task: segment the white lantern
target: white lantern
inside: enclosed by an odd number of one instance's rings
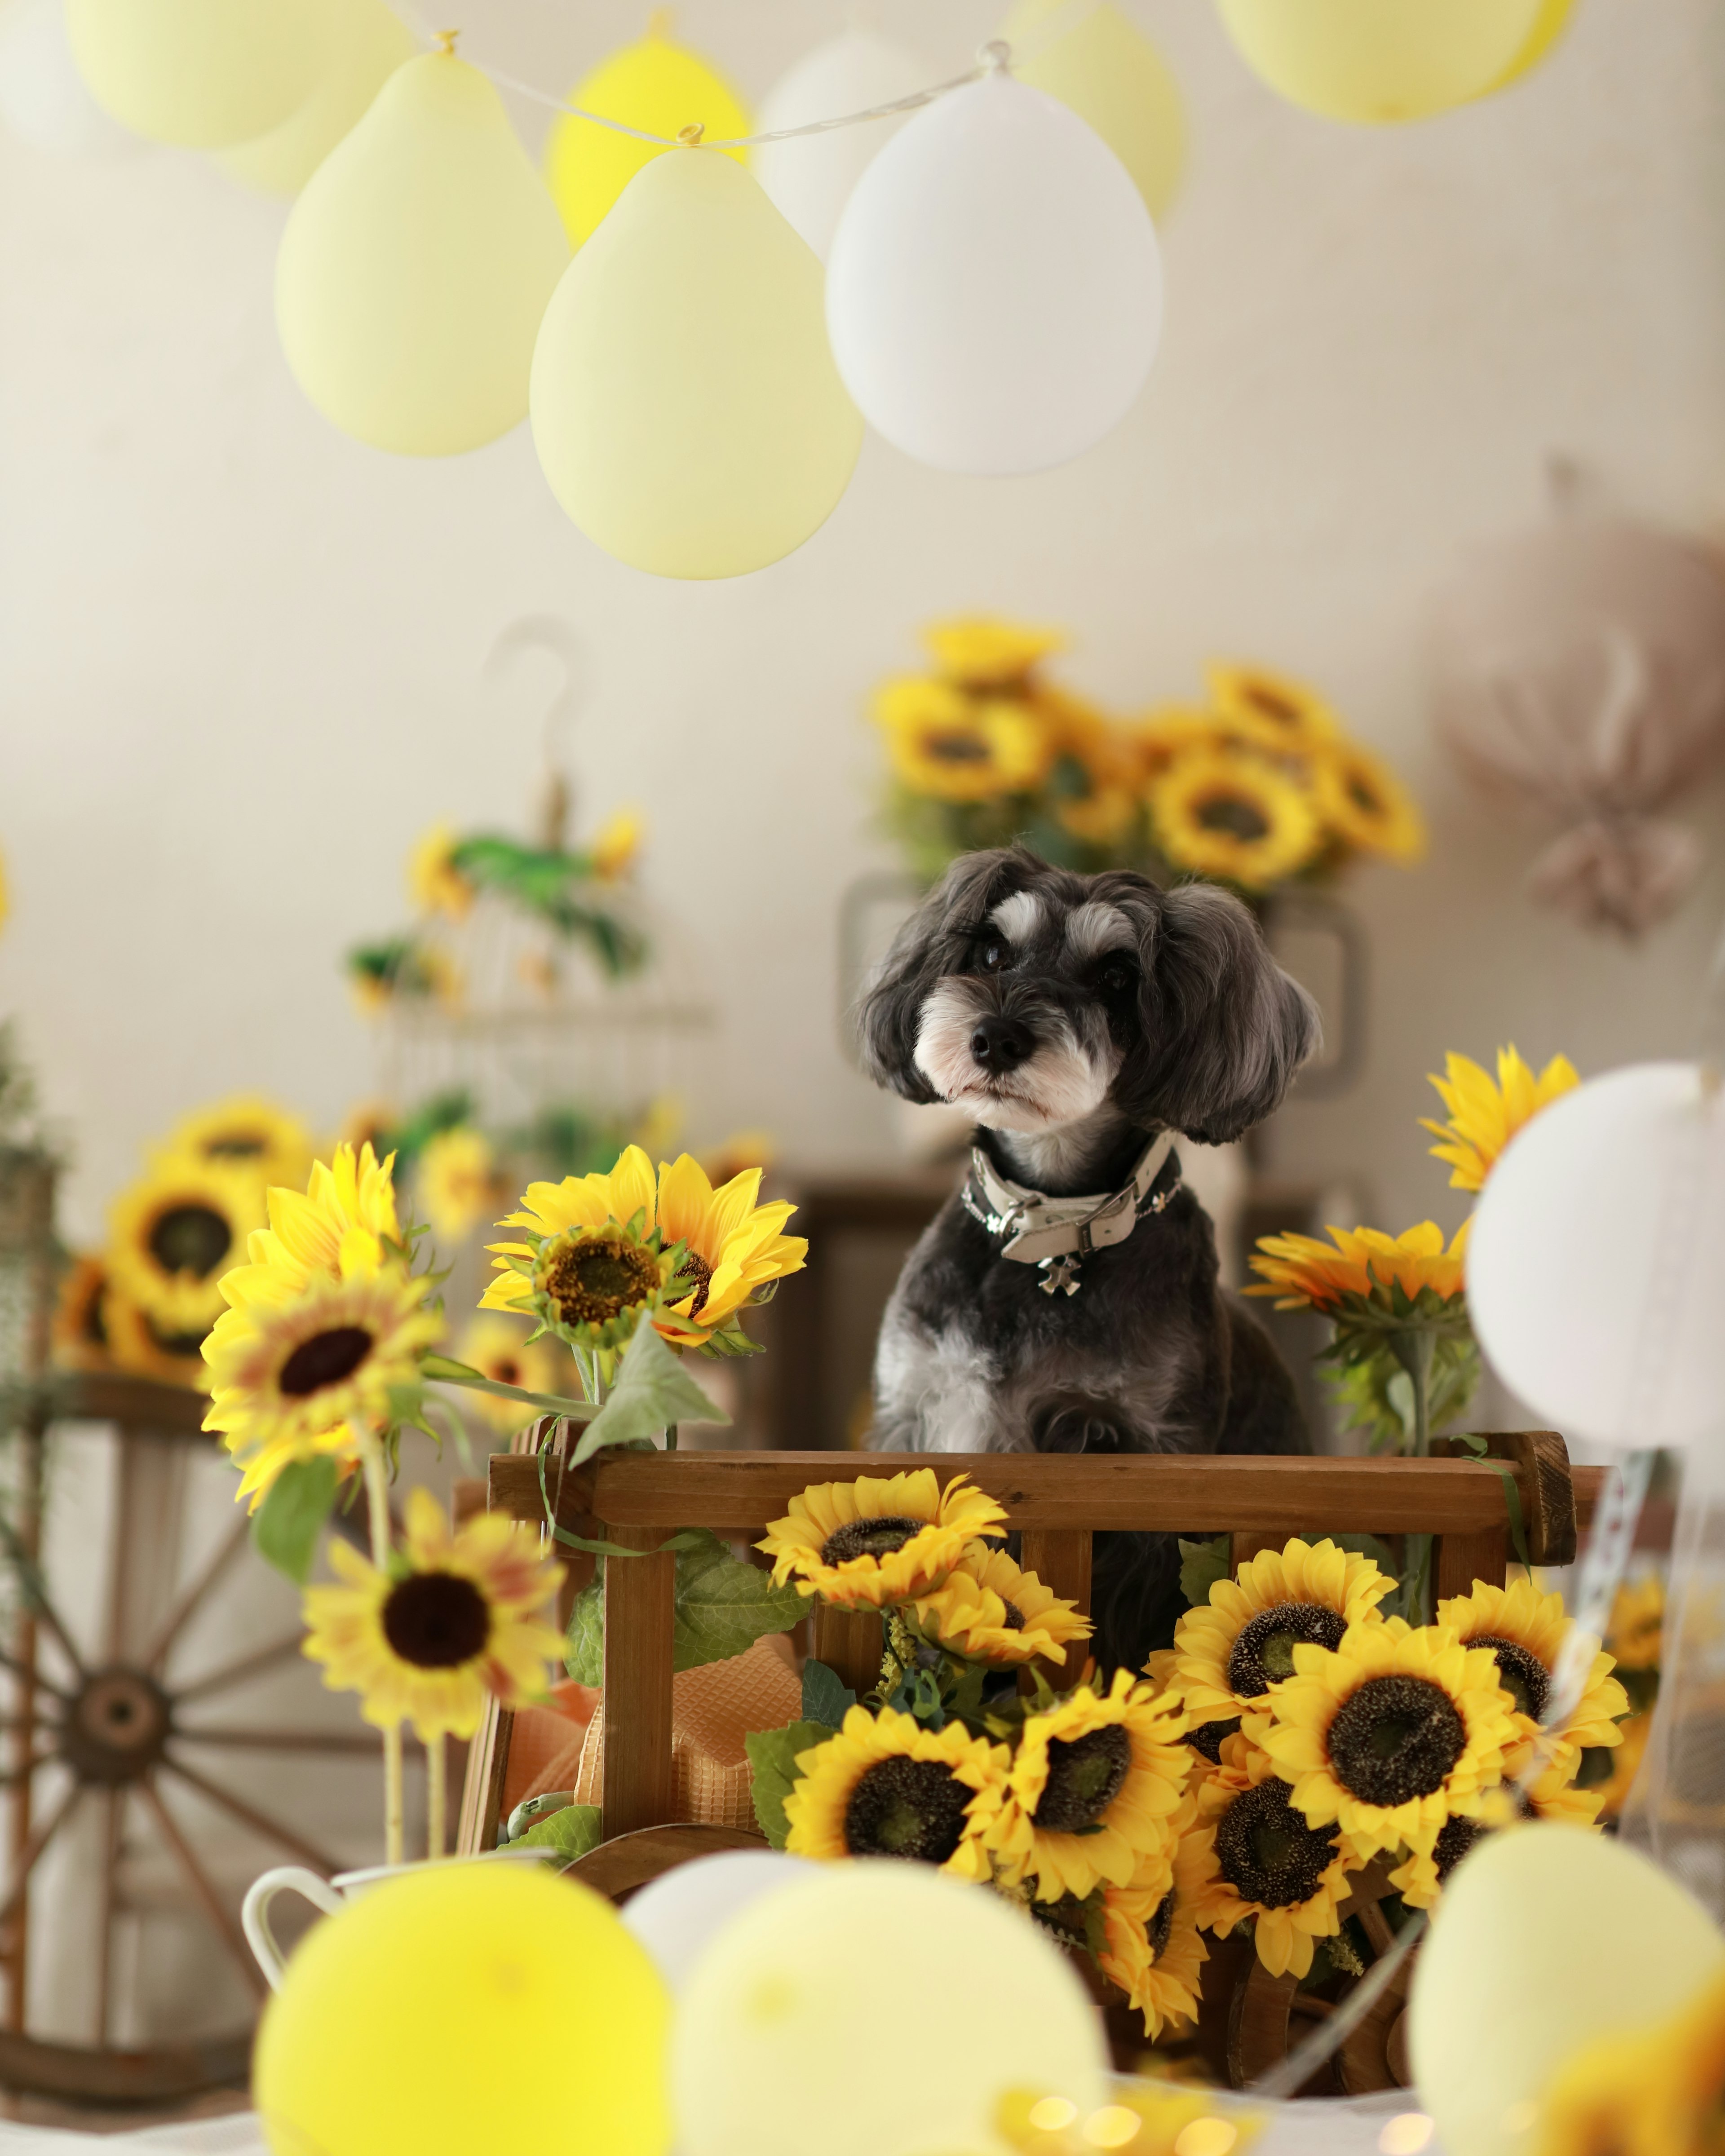
[[[768,133],[870,108],[911,95],[929,80],[928,70],[916,57],[868,31],[852,29],[814,49],[788,70],[768,93],[756,124],[759,132]],[[862,172],[905,116],[897,116],[809,136],[760,145],[753,152],[752,171],[775,207],[824,260],[840,215]]]
[[[935,467],[973,475],[1025,473],[1065,463],[1106,435],[1136,400],[1156,353],[1163,308],[1159,252],[1152,219],[1124,167],[1094,132],[1064,105],[999,70],[919,112],[881,151],[860,181],[838,225],[829,264],[827,311],[834,355],[851,394],[870,423],[904,453]]]
[[[96,104],[76,66],[69,44],[63,0],[9,0],[0,17],[0,118],[14,135],[33,148],[62,155],[109,155],[136,145],[136,139]]]
[[[1697,1445],[1725,1435],[1725,1100],[1693,1063],[1632,1065],[1594,1080],[1560,1098],[1520,1132],[1493,1169],[1475,1216],[1467,1255],[1467,1299],[1480,1344],[1507,1384],[1558,1430],[1615,1448]]]
[[[735,1851],[680,1865],[646,1885],[632,1897],[623,1910],[624,1925],[649,1952],[673,1995],[680,1994],[708,1945],[737,1914],[762,1897],[814,1874],[810,1861],[766,1849]]]

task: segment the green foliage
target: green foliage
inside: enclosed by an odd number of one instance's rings
[[[1345,1418],[1344,1427],[1367,1431],[1373,1452],[1401,1452],[1411,1445],[1415,1424],[1413,1381],[1383,1332],[1339,1335],[1319,1358],[1333,1365],[1322,1373]],[[1429,1421],[1434,1431],[1466,1415],[1481,1378],[1478,1350],[1470,1333],[1438,1332],[1433,1340],[1429,1378]]]
[[[770,1574],[737,1558],[709,1530],[691,1530],[677,1539],[686,1545],[676,1552],[674,1602],[674,1671],[689,1670],[744,1653],[760,1637],[788,1630],[807,1614],[808,1603],[793,1586],[775,1587]]]
[[[593,1805],[568,1804],[532,1825],[509,1846],[554,1849],[572,1863],[597,1846],[602,1835],[602,1811]]]
[[[588,1426],[569,1464],[578,1466],[601,1449],[644,1439],[685,1420],[728,1424],[731,1418],[701,1389],[651,1324],[643,1319],[622,1355],[611,1396]]]
[[[566,1633],[566,1671],[571,1680],[592,1688],[603,1686],[603,1595],[605,1558],[596,1558],[594,1578],[574,1599]]]
[[[584,853],[531,846],[504,836],[477,834],[457,843],[449,854],[452,867],[476,886],[503,895],[522,911],[542,917],[567,939],[584,941],[608,974],[614,980],[639,969],[648,955],[648,945],[638,929],[605,904],[594,886],[592,857]]]
[[[797,1756],[837,1734],[834,1728],[814,1720],[800,1720],[779,1729],[747,1734],[744,1742],[752,1774],[753,1804],[757,1821],[771,1847],[783,1850],[789,1831],[783,1804],[799,1778],[795,1763]]]
[[[1182,1560],[1179,1579],[1181,1593],[1191,1607],[1207,1604],[1211,1587],[1230,1574],[1230,1538],[1225,1535],[1210,1540],[1199,1541],[1179,1540],[1178,1548]]]
[[[856,1694],[844,1684],[835,1671],[821,1661],[811,1657],[803,1665],[802,1684],[802,1704],[803,1717],[839,1728],[850,1708],[856,1703]]]
[[[339,1468],[333,1456],[321,1454],[306,1460],[292,1462],[278,1476],[254,1518],[252,1537],[259,1553],[295,1583],[303,1584],[310,1574],[320,1535],[335,1505],[340,1485]]]

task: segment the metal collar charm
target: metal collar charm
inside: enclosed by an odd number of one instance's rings
[[[1015,1262],[1036,1265],[1045,1274],[1040,1286],[1046,1294],[1078,1292],[1082,1259],[1095,1250],[1122,1243],[1131,1236],[1142,1217],[1161,1213],[1182,1185],[1178,1171],[1163,1189],[1153,1188],[1173,1154],[1177,1133],[1164,1131],[1146,1147],[1127,1183],[1111,1194],[1052,1197],[1012,1182],[999,1174],[980,1147],[973,1147],[969,1175],[960,1194],[963,1207],[990,1235],[1001,1240],[1000,1256]]]

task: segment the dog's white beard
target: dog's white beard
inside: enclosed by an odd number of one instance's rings
[[[914,1064],[949,1104],[963,1106],[985,1128],[1032,1134],[1087,1116],[1103,1103],[1114,1074],[1092,1063],[1068,1028],[1038,1046],[1028,1060],[999,1079],[978,1068],[969,1046],[980,1014],[963,992],[943,985],[935,988],[922,1005]]]

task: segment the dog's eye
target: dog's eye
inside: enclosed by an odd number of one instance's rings
[[[986,935],[979,938],[974,948],[973,961],[977,971],[984,973],[992,973],[1001,970],[1007,962],[1009,947],[998,936]]]
[[[1128,958],[1117,956],[1106,960],[1099,969],[1097,978],[1099,985],[1106,993],[1115,994],[1124,993],[1137,984],[1137,968]]]

